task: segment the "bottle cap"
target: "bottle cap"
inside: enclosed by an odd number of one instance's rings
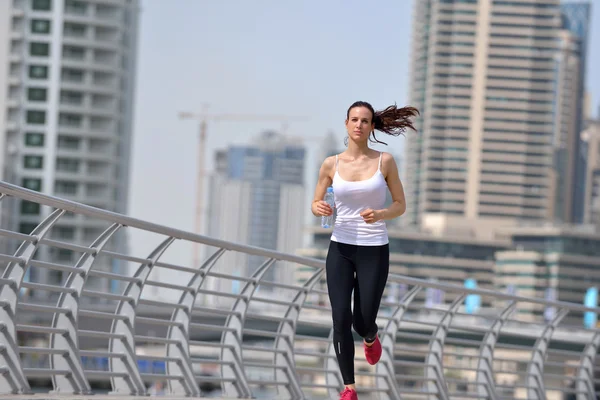
[[[327,188],[327,192],[329,193],[333,193],[333,186],[332,188],[331,186]]]

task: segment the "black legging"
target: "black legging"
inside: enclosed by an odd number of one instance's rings
[[[326,261],[327,284],[332,311],[333,327],[334,332],[333,339],[338,362],[345,385],[354,384],[354,364],[355,346],[351,330],[352,326],[361,337],[366,338],[369,342],[374,339],[378,329],[376,319],[381,300],[387,280],[389,269],[389,245],[373,246],[360,246],[340,243],[331,241]],[[354,289],[354,316],[351,307],[351,296]]]

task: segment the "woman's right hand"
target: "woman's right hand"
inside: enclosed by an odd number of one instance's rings
[[[326,202],[322,200],[313,203],[313,213],[317,216],[329,216],[333,214],[333,210],[330,205]]]

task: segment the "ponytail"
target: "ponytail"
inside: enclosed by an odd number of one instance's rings
[[[410,106],[399,108],[395,105],[390,106],[380,111],[375,111],[371,105],[366,102],[358,101],[350,106],[347,113],[347,117],[349,117],[349,113],[352,108],[359,107],[366,107],[373,113],[373,119],[374,129],[392,136],[398,136],[405,133],[406,129],[416,130],[410,118],[420,114],[416,108]],[[371,141],[387,145],[387,143],[380,141],[375,137],[375,133],[373,130]]]

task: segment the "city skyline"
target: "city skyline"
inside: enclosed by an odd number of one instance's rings
[[[347,107],[357,99],[369,100],[377,109],[393,103],[404,106],[408,97],[411,34],[413,2],[400,5],[395,1],[379,1],[370,5],[359,1],[309,2],[286,4],[265,1],[255,4],[239,4],[234,10],[221,3],[200,4],[190,0],[178,0],[168,4],[152,1],[143,2],[140,39],[140,53],[130,209],[132,216],[192,231],[195,199],[197,124],[177,120],[178,111],[199,111],[207,101],[211,112],[309,115],[309,122],[293,122],[287,127],[291,135],[325,136],[331,130],[342,147],[345,132],[343,122]],[[208,123],[207,154],[230,143],[245,144],[249,138],[265,129],[280,129],[280,123]],[[592,9],[588,64],[587,89],[592,96],[591,107],[595,115],[600,99],[600,80],[592,71],[600,69],[600,53],[593,50],[600,47],[600,6]],[[319,163],[318,142],[308,141],[306,162],[307,214]],[[402,155],[404,138],[386,138],[389,145],[376,148]],[[207,156],[207,170],[212,171],[212,159]],[[153,154],[154,167],[148,164],[148,154]],[[191,259],[191,251],[181,258],[186,263]],[[144,178],[149,171],[155,179],[149,180]],[[245,24],[254,20],[252,31]],[[145,246],[141,237],[136,245]]]
[[[284,7],[276,2],[251,6],[243,4],[232,11],[219,4],[199,5],[196,1],[180,0],[169,3],[147,0],[141,2],[141,17],[136,85],[134,135],[132,146],[129,215],[186,230],[192,230],[195,199],[197,124],[177,120],[179,111],[199,111],[207,101],[211,104],[210,111],[219,112],[270,114],[281,112],[310,116],[309,122],[291,122],[286,129],[293,135],[320,136],[332,131],[342,147],[344,135],[343,119],[348,105],[356,99],[366,99],[379,109],[390,103],[405,104],[408,93],[411,33],[413,4],[400,5],[392,1],[380,1],[368,7],[358,2],[336,2],[325,4],[305,2]],[[248,138],[264,129],[282,129],[282,124],[255,123],[209,123],[207,154],[227,143],[245,144]],[[310,219],[309,204],[316,175],[316,167],[321,161],[317,154],[320,143],[311,139],[307,144],[306,193],[306,213]],[[600,7],[592,7],[591,30],[587,71],[597,70],[600,63],[598,51]],[[590,107],[594,115],[599,106],[600,80],[588,72],[586,87],[591,96]],[[403,155],[404,138],[386,138],[390,146],[377,148]],[[260,24],[250,33],[243,23],[254,17]],[[366,19],[359,29],[351,21],[358,13]],[[135,238],[131,246],[147,249],[143,238]],[[207,157],[207,172],[212,171],[212,159]],[[191,251],[180,260],[189,263]],[[314,6],[319,5],[320,14],[314,15]],[[361,55],[364,48],[373,54]],[[389,48],[390,41],[398,46]]]

